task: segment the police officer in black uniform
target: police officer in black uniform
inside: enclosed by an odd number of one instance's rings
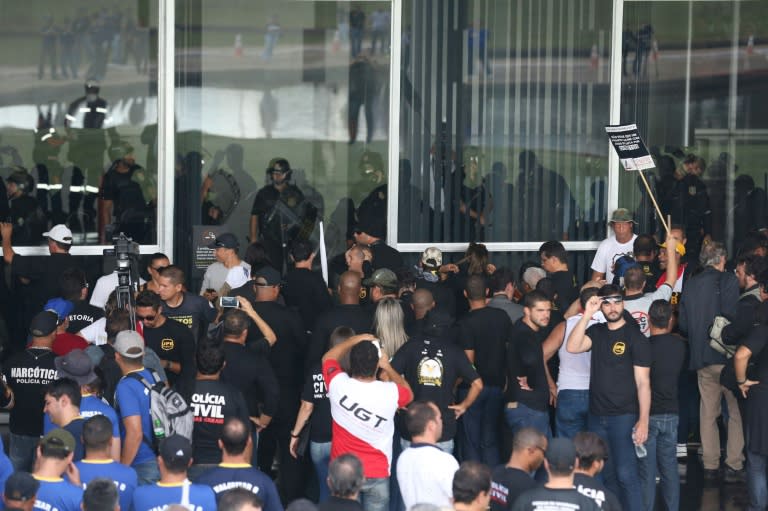
[[[314,229],[317,218],[317,209],[306,199],[300,189],[290,182],[292,172],[289,162],[283,158],[272,158],[266,172],[271,182],[256,194],[251,212],[249,229],[251,242],[262,241],[270,259],[278,270],[284,273],[286,268],[286,249],[290,242],[296,239],[309,239]]]

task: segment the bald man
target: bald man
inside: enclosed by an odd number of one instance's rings
[[[409,337],[413,337],[421,333],[428,320],[426,318],[428,313],[435,308],[435,301],[431,291],[422,288],[414,290],[412,297],[410,306],[413,311],[415,319],[407,330]]]
[[[351,270],[342,274],[339,279],[339,283],[337,288],[339,304],[333,307],[318,319],[314,328],[307,358],[308,368],[320,363],[320,359],[327,349],[331,333],[339,326],[351,327],[357,334],[370,332],[373,318],[371,309],[361,306],[361,301],[363,289],[361,275]]]

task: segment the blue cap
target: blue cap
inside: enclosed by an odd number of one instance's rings
[[[74,305],[71,301],[60,298],[53,298],[48,301],[43,308],[44,311],[49,311],[55,313],[57,316],[59,324],[61,324],[74,309]]]

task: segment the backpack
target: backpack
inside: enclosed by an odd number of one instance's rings
[[[156,454],[159,450],[159,443],[170,435],[177,434],[182,436],[191,441],[194,422],[194,416],[191,408],[181,395],[175,390],[166,386],[155,371],[151,372],[156,383],[150,383],[136,371],[125,375],[140,382],[149,390],[150,402],[150,417],[153,431],[151,436],[143,432]]]

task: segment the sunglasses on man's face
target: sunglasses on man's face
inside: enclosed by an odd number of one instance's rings
[[[136,318],[139,320],[144,321],[154,321],[156,317],[156,315],[141,316],[141,315],[136,314]]]

